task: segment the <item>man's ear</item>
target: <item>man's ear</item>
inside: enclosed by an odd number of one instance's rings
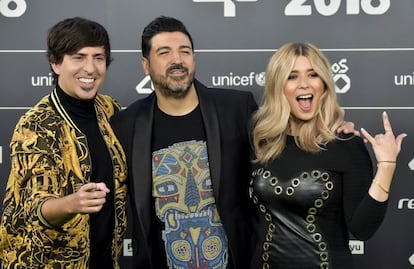
[[[54,62],[50,62],[50,65],[52,69],[56,75],[60,75],[60,64],[58,64]]]
[[[149,61],[146,57],[142,57],[141,59],[141,63],[143,70],[145,74],[145,75],[149,75]]]

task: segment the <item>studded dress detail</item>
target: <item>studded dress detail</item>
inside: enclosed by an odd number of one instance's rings
[[[288,137],[286,148],[280,156],[265,166],[258,164],[254,164],[250,189],[250,196],[257,208],[259,221],[258,242],[254,256],[252,268],[281,268],[285,269],[298,268],[304,269],[309,268],[352,268],[352,257],[348,246],[349,234],[358,239],[365,240],[372,236],[381,223],[386,211],[386,203],[377,202],[368,195],[368,191],[373,175],[372,164],[367,150],[361,139],[357,137],[350,137],[332,142],[327,145],[325,150],[315,153],[305,152],[297,147],[293,137]]]

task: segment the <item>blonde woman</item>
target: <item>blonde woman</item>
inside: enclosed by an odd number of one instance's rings
[[[255,156],[252,179],[250,185],[250,194],[252,201],[256,204],[259,217],[258,232],[258,243],[253,259],[252,268],[344,268],[348,269],[352,268],[351,254],[348,246],[349,232],[358,239],[365,240],[371,237],[379,227],[385,215],[390,186],[404,134],[395,137],[386,113],[382,113],[385,133],[373,137],[365,130],[361,130],[366,140],[372,144],[378,166],[374,175],[370,157],[362,138],[352,135],[338,135],[336,131],[342,122],[341,110],[336,98],[334,83],[331,76],[330,63],[317,47],[308,43],[288,43],[280,48],[271,58],[267,66],[265,92],[263,102],[253,119],[253,141]]]

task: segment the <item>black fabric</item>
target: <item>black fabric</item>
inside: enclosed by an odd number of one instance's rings
[[[180,116],[172,116],[162,112],[156,105],[154,116],[152,147],[152,152],[172,145],[175,143],[194,140],[199,141],[206,141],[206,138],[203,123],[200,108],[198,106],[191,112],[186,115]]]
[[[63,106],[69,114],[71,118],[76,125],[87,138],[88,147],[92,164],[91,181],[96,182],[104,182],[110,190],[106,197],[106,202],[101,211],[90,215],[90,233],[91,243],[90,247],[91,251],[90,260],[90,269],[97,268],[113,268],[111,253],[111,242],[113,237],[114,227],[114,193],[113,170],[111,158],[98,126],[94,104],[94,100],[82,100],[76,99],[68,95],[61,89],[57,85],[57,94]]]
[[[266,167],[256,163],[253,173],[252,191],[252,197],[257,206],[260,217],[259,240],[254,257],[254,264],[251,268],[262,268],[266,262],[272,268],[281,268],[285,269],[302,268],[314,269],[318,268],[353,269],[352,258],[348,244],[350,233],[358,239],[365,240],[372,236],[381,223],[386,211],[386,203],[381,203],[374,200],[369,196],[368,191],[373,176],[372,165],[369,155],[361,138],[354,137],[329,143],[326,149],[316,153],[304,152],[297,147],[292,136],[288,138],[286,147],[281,156],[271,162]],[[265,261],[263,257],[269,257]]]

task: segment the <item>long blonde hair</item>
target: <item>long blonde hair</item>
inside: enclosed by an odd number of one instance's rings
[[[265,90],[261,106],[255,114],[253,118],[253,144],[257,160],[261,163],[266,163],[278,157],[282,152],[286,144],[286,138],[290,131],[290,127],[293,120],[291,112],[290,106],[284,94],[284,88],[291,71],[298,56],[303,56],[307,57],[312,65],[314,70],[322,80],[325,86],[325,90],[321,98],[320,105],[314,118],[308,121],[302,121],[298,126],[299,133],[295,140],[298,147],[305,151],[313,152],[317,152],[323,149],[326,144],[336,138],[335,132],[342,122],[342,115],[341,110],[336,98],[335,85],[332,78],[330,62],[323,53],[315,46],[309,43],[288,43],[279,48],[270,59],[266,69],[265,84]]]

